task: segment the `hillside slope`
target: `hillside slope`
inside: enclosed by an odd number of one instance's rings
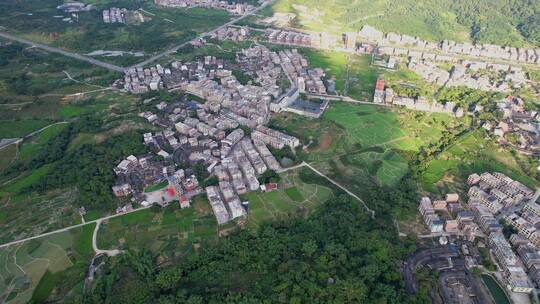
[[[390,31],[418,36],[430,40],[452,39],[458,41],[472,41],[482,43],[492,43],[519,46],[533,45],[540,46],[540,1],[532,0],[279,0],[274,6],[274,12],[287,12],[296,14],[295,26],[308,30],[341,33],[345,31],[356,31],[363,25],[368,24],[386,32]]]

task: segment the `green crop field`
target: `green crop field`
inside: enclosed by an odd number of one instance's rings
[[[86,233],[93,230],[94,225],[89,225],[85,227],[61,233],[0,249],[0,261],[3,271],[0,272],[0,299],[6,303],[26,303],[30,301],[44,302],[51,298],[62,303],[62,297],[58,298],[60,294],[64,295],[83,282],[86,271],[93,253],[92,248],[82,244],[91,244],[92,233]]]
[[[329,77],[336,81],[336,89],[339,94],[351,96],[352,98],[364,100],[369,100],[374,89],[374,85],[379,75],[387,73],[385,71],[371,66],[371,56],[365,55],[352,55],[338,52],[322,51],[316,51],[309,49],[299,49],[306,57],[312,67],[319,67],[325,69]]]
[[[265,193],[259,192],[251,192],[243,198],[249,202],[248,226],[253,227],[257,227],[260,223],[271,220],[285,217],[291,215],[302,214],[315,208],[333,195],[333,190],[326,185],[315,184],[305,182],[300,178],[299,174],[301,170],[310,170],[305,168],[291,171],[280,175],[281,179],[277,190]]]
[[[319,169],[332,175],[350,179],[349,183],[360,192],[363,186],[370,183],[389,186],[395,185],[408,170],[407,161],[400,155],[402,151],[417,152],[420,146],[436,142],[442,135],[442,131],[446,128],[459,126],[460,122],[448,115],[439,114],[429,115],[405,110],[393,109],[372,105],[356,105],[338,102],[333,103],[320,120],[310,119],[292,114],[282,114],[275,116],[271,123],[275,127],[286,131],[300,138],[305,143],[312,141],[308,153],[303,156],[309,162],[313,164]]]
[[[81,12],[75,17],[56,8],[60,2],[56,0],[31,0],[29,1],[5,1],[0,3],[0,8],[4,13],[0,18],[0,25],[11,32],[29,39],[85,54],[98,50],[142,51],[148,56],[194,38],[198,34],[220,25],[230,20],[227,11],[198,8],[187,9],[179,8],[157,8],[152,1],[81,1],[94,4],[95,9],[88,12]],[[105,24],[102,19],[102,10],[113,6],[133,10],[138,10],[146,18],[146,22],[134,24]],[[99,59],[109,61],[128,66],[145,58],[126,55],[117,57],[95,57]],[[71,22],[62,21],[63,18],[72,18]]]
[[[136,212],[104,222],[99,230],[98,239],[98,245],[100,249],[126,248],[135,249],[147,248],[165,257],[172,258],[193,250],[195,244],[212,243],[218,241],[218,231],[233,228],[235,224],[218,227],[208,201],[204,196],[197,196],[192,203],[192,208],[180,209],[178,203],[174,202],[163,210],[155,210],[156,207]],[[262,222],[295,214],[296,212],[312,210],[332,196],[332,190],[327,186],[305,183],[299,178],[297,170],[281,174],[279,190],[267,193],[251,192],[242,198],[250,202],[249,213],[247,220],[249,227],[255,227]]]
[[[392,31],[397,33],[418,36],[424,39],[433,40],[451,39],[457,41],[475,41],[481,43],[493,43],[503,45],[523,46],[532,43],[540,44],[536,30],[540,21],[534,14],[540,10],[540,4],[536,1],[486,0],[466,0],[462,1],[442,0],[438,1],[422,0],[358,0],[354,1],[340,0],[323,1],[319,0],[279,0],[273,6],[273,12],[295,13],[296,17],[293,22],[293,26],[312,31],[340,34],[349,31],[358,31],[362,26],[367,24],[386,32]]]
[[[128,248],[137,250],[145,248],[171,258],[177,255],[193,250],[193,244],[204,242],[213,242],[217,240],[217,224],[213,215],[209,209],[209,204],[206,199],[196,198],[193,204],[193,208],[180,209],[178,203],[174,202],[163,210],[148,209],[136,212],[104,222],[99,230],[98,239],[99,249]]]

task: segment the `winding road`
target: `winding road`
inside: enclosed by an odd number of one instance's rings
[[[98,229],[100,223],[106,220],[132,213],[147,209],[153,205],[147,207],[143,207],[122,213],[106,216],[99,219],[94,220],[79,224],[74,225],[57,230],[30,237],[10,242],[0,245],[0,249],[21,243],[31,240],[40,238],[71,230],[77,228],[87,225],[91,224],[96,223],[96,228],[93,233],[96,233]],[[97,244],[95,248],[97,248]]]

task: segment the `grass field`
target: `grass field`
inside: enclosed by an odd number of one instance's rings
[[[373,91],[375,82],[380,74],[385,72],[370,65],[371,60],[371,56],[365,55],[352,55],[338,52],[322,51],[316,51],[309,49],[302,49],[301,51],[307,58],[311,67],[319,67],[325,69],[330,78],[334,79],[336,83],[336,89],[339,94],[350,96],[355,99],[368,100],[370,99]]]
[[[193,244],[204,242],[213,242],[217,240],[217,224],[206,199],[196,198],[193,203],[193,208],[180,209],[178,203],[174,202],[163,210],[155,212],[151,208],[113,219],[103,223],[98,234],[98,246],[102,249],[124,248],[137,249],[145,248],[170,258],[180,255],[193,250]]]
[[[91,238],[92,234],[87,232],[93,230],[94,224],[86,227],[57,234],[5,248],[0,249],[0,262],[3,269],[0,273],[0,299],[4,303],[26,303],[30,301],[41,302],[52,299],[62,302],[62,297],[79,284],[81,284],[92,255],[91,246],[88,248],[87,244],[91,244]]]
[[[4,13],[0,18],[0,24],[10,31],[29,39],[85,54],[97,50],[142,51],[148,56],[194,38],[198,34],[218,26],[228,21],[229,17],[227,11],[198,8],[187,9],[179,8],[160,8],[154,5],[154,1],[119,1],[115,0],[97,1],[81,1],[94,4],[95,9],[89,12],[78,13],[75,22],[65,22],[60,18],[53,16],[73,17],[55,8],[60,2],[56,0],[31,0],[29,1],[8,1],[0,3],[0,8]],[[113,6],[135,10],[140,9],[147,21],[139,24],[105,24],[102,19],[102,10]],[[126,55],[117,57],[96,57],[97,59],[116,62],[123,65],[130,65],[145,58]]]
[[[51,124],[51,120],[43,119],[27,119],[25,120],[6,120],[0,121],[0,138],[13,138],[22,137],[27,135],[32,132],[40,129],[50,124]]]
[[[293,170],[281,175],[281,180],[279,184],[278,190],[266,193],[258,192],[252,192],[242,197],[249,202],[248,227],[256,227],[263,222],[283,218],[292,215],[303,215],[314,209],[333,195],[333,190],[326,185],[312,184],[302,181],[299,175],[300,170],[309,170],[305,169]]]
[[[501,172],[506,174],[512,178],[518,180],[533,189],[540,185],[538,181],[530,177],[521,169],[516,156],[509,151],[495,143],[491,140],[486,138],[485,134],[481,129],[473,133],[469,133],[459,139],[456,144],[450,147],[429,163],[427,169],[422,177],[422,184],[424,189],[432,192],[465,191],[464,187],[466,179],[471,173],[494,172]]]
[[[301,48],[299,50],[308,60],[311,67],[319,67],[325,70],[328,77],[335,80],[336,84],[336,90],[339,95],[349,96],[355,99],[371,102],[375,83],[378,77],[382,76],[387,82],[393,86],[398,86],[404,84],[418,88],[422,95],[432,97],[435,92],[435,86],[426,82],[414,73],[403,66],[399,66],[396,70],[383,69],[371,64],[372,58],[370,55],[356,55],[339,52],[325,51]]]
[[[362,187],[369,185],[381,185],[394,186],[408,170],[408,163],[403,157],[401,151],[417,152],[420,146],[435,142],[442,136],[442,131],[448,127],[457,127],[461,123],[448,115],[428,115],[416,112],[395,109],[391,110],[387,108],[369,105],[356,105],[344,103],[332,103],[330,107],[320,120],[310,119],[292,114],[280,114],[274,117],[271,123],[274,127],[284,130],[300,138],[305,143],[312,142],[308,153],[303,156],[305,160],[313,164],[319,169],[337,178],[347,180],[347,184],[358,190],[357,194],[361,193]]]

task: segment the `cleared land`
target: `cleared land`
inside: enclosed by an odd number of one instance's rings
[[[221,25],[229,20],[229,14],[222,10],[214,10],[198,8],[191,9],[157,8],[152,1],[81,1],[94,4],[96,8],[92,11],[79,13],[74,17],[57,9],[60,1],[52,0],[31,0],[29,1],[5,1],[0,3],[0,8],[4,13],[0,18],[0,25],[11,32],[27,39],[47,44],[84,54],[97,50],[143,51],[147,56],[174,45],[192,39],[198,34]],[[143,9],[139,11],[149,20],[139,24],[107,24],[102,21],[102,10],[115,6],[132,10]],[[101,60],[110,61],[126,66],[140,61],[144,58],[127,56],[97,58]],[[64,18],[71,18],[71,21],[63,21]]]
[[[82,228],[27,242],[16,246],[0,249],[0,294],[0,301],[7,303],[26,303],[30,301],[43,302],[48,299],[62,302],[68,300],[64,296],[74,289],[82,287],[86,269],[93,254],[91,240],[93,225],[89,225]]]

